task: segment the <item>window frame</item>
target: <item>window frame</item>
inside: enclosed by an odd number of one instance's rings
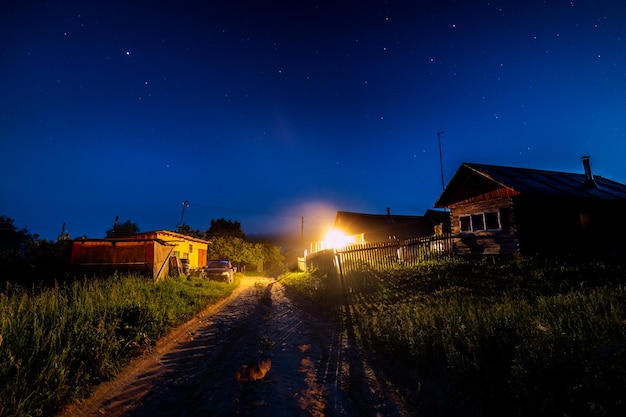
[[[489,210],[467,214],[459,215],[459,229],[461,233],[468,233],[485,232],[502,230],[501,213],[499,209],[494,210]],[[495,220],[497,221],[497,228],[491,227],[494,219],[491,215],[496,214]]]
[[[459,229],[461,233],[468,233],[472,232],[471,216],[469,215],[461,215],[463,216],[459,216]]]
[[[497,210],[493,211],[486,211],[482,214],[484,214],[485,228],[486,231],[498,230],[502,230],[502,227],[500,210]],[[489,223],[490,223],[487,218],[487,215],[493,215],[491,214],[495,214],[495,220],[497,223],[497,227],[489,227]]]

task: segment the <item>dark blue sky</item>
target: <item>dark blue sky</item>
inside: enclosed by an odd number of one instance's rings
[[[183,201],[189,201],[184,223],[204,231],[214,218],[238,220],[247,234],[287,231],[299,237],[303,215],[306,238],[332,223],[337,210],[379,213],[422,215],[442,193],[437,131],[442,130],[443,167],[446,184],[462,161],[582,172],[581,156],[590,154],[593,173],[626,183],[626,3],[614,1],[205,1],[7,1],[0,6],[0,134],[2,158],[0,169],[0,214],[15,218],[15,225],[54,240],[65,221],[71,236],[103,237],[116,217],[137,223],[141,230],[175,229],[181,218]]]

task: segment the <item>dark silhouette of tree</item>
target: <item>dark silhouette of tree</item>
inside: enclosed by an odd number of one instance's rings
[[[245,234],[241,228],[241,224],[237,221],[227,220],[222,218],[215,220],[211,220],[211,224],[209,228],[206,233],[208,239],[216,238],[221,237],[233,237],[243,239],[245,238]]]
[[[18,229],[11,218],[4,216],[0,216],[0,282],[10,282],[27,287],[34,284],[41,285],[52,285],[56,282],[68,279],[68,273],[72,242],[64,234],[55,241],[49,241],[45,239],[39,239],[37,234],[31,235],[26,228]]]
[[[189,225],[183,224],[178,227],[178,233],[188,236],[200,239],[204,239],[206,238],[206,234],[197,229],[192,229]]]
[[[207,259],[228,259],[242,271],[248,268],[255,268],[262,267],[266,271],[277,276],[280,272],[284,272],[284,257],[279,248],[268,242],[257,242],[247,241],[240,222],[221,218],[211,220],[209,228],[204,232],[194,229],[187,225],[183,224],[178,227],[178,232],[185,235],[210,241],[207,252]]]
[[[28,242],[32,240],[32,237],[26,228],[18,229],[14,224],[14,220],[6,216],[0,216],[0,251],[15,251],[18,253],[22,253],[27,246]]]
[[[132,236],[139,233],[140,230],[137,224],[130,221],[130,219],[125,222],[120,224],[114,224],[112,228],[106,231],[106,238],[116,238]]]

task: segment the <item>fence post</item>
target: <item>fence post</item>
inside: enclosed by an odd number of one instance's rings
[[[338,271],[339,277],[341,279],[343,279],[343,270],[342,265],[340,252],[338,252],[336,248],[334,250],[333,248],[334,258],[336,263],[336,267]]]

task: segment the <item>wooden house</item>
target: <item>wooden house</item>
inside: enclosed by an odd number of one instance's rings
[[[172,256],[181,259],[188,259],[190,269],[197,269],[206,266],[207,262],[207,253],[210,242],[205,240],[200,239],[174,232],[163,230],[156,230],[158,231],[143,232],[128,238],[131,239],[156,239],[161,240],[169,244],[174,246]]]
[[[363,239],[366,243],[402,240],[418,237],[432,236],[437,232],[441,233],[440,227],[443,223],[444,232],[449,228],[449,218],[448,213],[437,210],[427,210],[424,216],[396,215],[391,213],[389,207],[386,214],[372,214],[338,211],[335,220],[333,228],[341,231],[347,235],[363,235]]]
[[[169,273],[169,259],[175,246],[159,239],[121,238],[92,239],[82,238],[73,241],[70,265],[74,276],[95,276],[106,277],[116,272],[125,273],[135,273],[150,277],[156,281],[164,279]]]
[[[435,207],[450,209],[451,233],[459,238],[455,239],[455,250],[459,255],[584,256],[618,256],[626,253],[624,234],[626,225],[622,218],[626,211],[626,185],[592,174],[588,156],[583,158],[583,174],[470,163],[463,163],[457,171],[435,204]]]

